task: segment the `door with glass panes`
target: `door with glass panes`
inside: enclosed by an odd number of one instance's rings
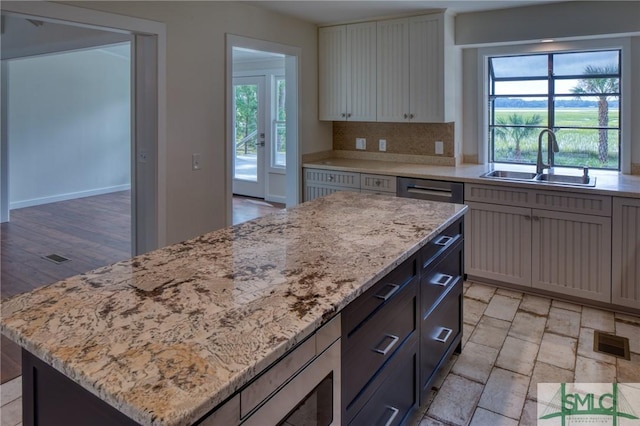
[[[233,162],[233,194],[261,198],[265,197],[264,168],[265,143],[264,84],[264,77],[237,77],[233,79],[233,138],[232,142]]]

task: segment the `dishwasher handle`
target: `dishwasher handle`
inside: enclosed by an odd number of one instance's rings
[[[407,193],[412,194],[416,194],[428,196],[439,197],[446,197],[447,199],[451,198],[452,194],[451,190],[445,190],[436,188],[432,188],[416,186],[409,186],[407,189]]]

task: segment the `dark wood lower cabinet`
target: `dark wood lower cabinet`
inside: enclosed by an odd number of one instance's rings
[[[28,426],[87,426],[111,426],[116,425],[127,426],[140,425],[80,386],[70,379],[27,351],[22,349],[23,425]]]
[[[462,327],[463,249],[463,223],[460,219],[384,278],[343,310],[342,327],[343,351],[342,364],[343,414],[342,425],[397,425],[405,423],[427,394],[438,371],[454,352],[461,350]]]

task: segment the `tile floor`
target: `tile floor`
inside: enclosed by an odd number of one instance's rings
[[[466,281],[464,285],[464,321],[462,354],[453,356],[436,381],[429,396],[410,424],[422,426],[452,425],[491,426],[514,425],[536,425],[536,395],[537,383],[583,382],[588,383],[603,382],[640,383],[640,317],[616,313]],[[631,361],[593,351],[593,335],[595,329],[630,338]]]
[[[409,424],[416,426],[459,425],[483,426],[536,425],[536,386],[538,382],[605,382],[640,383],[640,317],[615,313],[475,283],[467,282],[464,289],[464,322],[462,355],[454,355],[442,371],[426,401]],[[21,377],[0,386],[1,426],[21,426]],[[594,330],[601,330],[630,338],[631,360],[627,361],[609,355],[597,353],[592,350]]]

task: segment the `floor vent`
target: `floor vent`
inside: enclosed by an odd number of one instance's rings
[[[602,332],[596,330],[594,333],[594,351],[611,355],[628,360],[630,360],[629,339],[625,337],[618,336]]]
[[[44,258],[57,264],[60,264],[68,261],[71,260],[63,256],[55,254],[49,254],[51,255],[44,256]]]

